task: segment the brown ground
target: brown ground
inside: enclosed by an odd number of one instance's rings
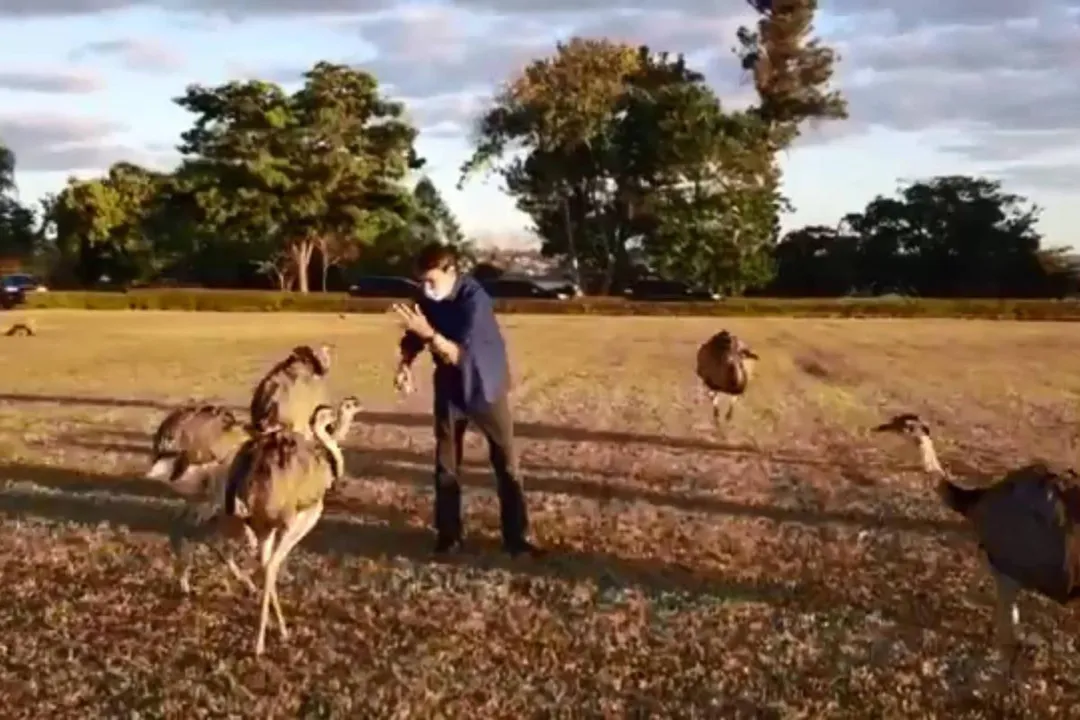
[[[515,371],[518,432],[536,538],[554,552],[545,560],[504,561],[497,549],[497,511],[480,439],[470,436],[467,510],[472,542],[468,555],[444,564],[430,559],[430,386],[421,361],[422,393],[400,402],[390,388],[395,332],[388,317],[75,312],[51,311],[36,315],[38,336],[0,339],[4,374],[0,384],[0,509],[8,516],[0,527],[0,695],[8,718],[304,717],[337,718],[752,718],[1067,717],[1080,694],[1079,615],[1030,598],[1021,609],[1033,642],[1018,689],[1003,700],[985,692],[991,589],[971,541],[933,499],[905,446],[869,436],[865,428],[898,411],[916,411],[933,423],[945,463],[986,472],[1037,457],[1073,460],[1079,378],[1080,325],[997,322],[747,319],[726,321],[763,356],[760,375],[729,430],[718,434],[690,370],[697,344],[722,324],[713,319],[505,318]],[[221,583],[223,570],[204,554],[191,600],[179,598],[162,529],[174,505],[163,489],[141,480],[150,434],[170,406],[189,397],[217,398],[243,407],[258,375],[294,345],[326,338],[338,344],[335,389],[359,395],[369,408],[352,437],[347,488],[287,564],[280,594],[294,637],[283,645],[271,627],[265,659],[251,658],[258,603]]]

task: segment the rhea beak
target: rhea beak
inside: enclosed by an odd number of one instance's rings
[[[891,423],[885,423],[872,428],[870,432],[887,432],[896,430],[895,426]]]
[[[754,360],[759,362],[760,358],[755,352],[749,350],[743,350],[741,355],[745,358]]]
[[[162,481],[169,479],[174,471],[176,463],[176,459],[172,457],[163,457],[156,460],[145,474],[144,477],[149,480]]]

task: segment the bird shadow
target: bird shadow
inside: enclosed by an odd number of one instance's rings
[[[813,526],[836,524],[875,529],[885,528],[926,534],[964,533],[964,524],[955,521],[841,510],[809,510],[739,502],[700,492],[673,492],[626,485],[616,481],[625,478],[625,473],[591,469],[584,470],[554,466],[524,466],[520,472],[527,492],[559,494],[600,502],[643,503],[658,507],[732,517],[760,518],[777,522],[796,523]],[[401,450],[365,450],[347,449],[345,453],[346,465],[354,478],[375,477],[405,486],[424,488],[433,486],[433,471],[423,466],[431,462],[428,456]],[[494,491],[495,483],[490,469],[479,463],[464,463],[459,479],[463,487]],[[652,474],[642,478],[646,483],[664,486],[686,481],[685,476]]]
[[[884,612],[863,599],[843,593],[844,583],[820,576],[793,578],[738,578],[712,568],[696,568],[651,557],[623,557],[616,554],[560,545],[549,546],[546,557],[512,559],[500,552],[498,538],[481,535],[470,536],[467,553],[438,561],[481,569],[505,569],[523,580],[545,578],[594,583],[603,588],[636,589],[654,597],[666,593],[681,593],[720,602],[754,601],[803,612],[830,612],[841,606],[868,612]],[[176,520],[177,503],[160,502],[172,493],[154,481],[129,479],[85,471],[32,465],[0,464],[0,476],[9,481],[0,490],[0,515],[17,519],[34,518],[98,528],[102,523],[126,527],[132,532],[166,536]],[[302,545],[309,551],[326,556],[352,556],[383,560],[399,558],[417,562],[431,562],[432,532],[418,523],[416,517],[392,506],[378,506],[331,495],[327,503],[327,514]],[[731,504],[731,511],[788,520],[787,513],[772,514],[769,509],[743,508]],[[920,613],[899,611],[894,620],[911,624],[923,623]]]
[[[515,422],[516,436],[540,440],[652,445],[676,449],[757,453],[757,448],[747,444],[734,445],[701,438],[660,435],[628,431],[603,430],[538,422]],[[168,412],[180,403],[142,398],[123,398],[15,393],[0,394],[0,402],[120,408],[138,408]],[[391,426],[408,428],[431,427],[432,421],[430,414],[364,410],[355,417],[358,423],[373,426]],[[228,405],[234,411],[247,412],[247,407]]]
[[[933,519],[839,510],[808,510],[737,502],[701,492],[663,491],[625,484],[627,473],[623,470],[604,468],[582,468],[550,464],[528,464],[520,469],[527,489],[538,492],[565,495],[600,502],[644,503],[677,510],[740,517],[750,517],[812,525],[837,524],[935,534],[943,532],[962,532],[961,523]],[[373,449],[346,447],[344,453],[349,476],[357,479],[376,478],[411,487],[429,487],[433,481],[429,455],[398,448]],[[128,438],[145,440],[145,434],[109,430],[119,441],[85,440],[79,434],[59,436],[57,445],[148,456],[150,450],[149,443],[127,442]],[[864,470],[808,459],[769,455],[763,459],[772,464],[835,467],[845,479],[863,487],[875,483]],[[486,490],[495,488],[486,464],[465,460],[460,480],[465,487]],[[684,474],[646,473],[639,476],[643,482],[661,487],[675,487],[698,479]],[[120,481],[125,485],[117,491],[136,495],[147,491],[137,481]]]

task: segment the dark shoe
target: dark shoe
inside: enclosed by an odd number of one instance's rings
[[[439,537],[434,548],[434,553],[438,555],[447,555],[460,553],[465,548],[462,539],[458,538],[449,538]]]
[[[521,540],[509,543],[504,543],[503,550],[513,558],[516,558],[525,555],[535,558],[543,556],[545,552],[527,540]]]

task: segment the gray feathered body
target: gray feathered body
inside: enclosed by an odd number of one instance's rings
[[[974,525],[980,543],[992,568],[1016,581],[1024,587],[1063,604],[1080,596],[1080,477],[1072,469],[1055,469],[1043,463],[1035,463],[1009,472],[1001,481],[984,489],[965,489],[950,485],[954,492],[946,493],[946,501],[953,509],[963,513]]]
[[[332,452],[306,435],[287,430],[280,430],[251,438],[238,452],[229,470],[225,498],[226,514],[232,516],[243,515],[246,523],[259,534],[275,527],[283,527],[299,512],[322,501],[327,491],[343,472]]]
[[[327,374],[329,365],[308,346],[299,346],[285,359],[273,367],[258,383],[253,393],[250,407],[251,423],[256,432],[263,433],[283,428],[306,435],[310,434],[309,422],[315,408],[328,402]]]
[[[250,437],[249,430],[229,409],[219,405],[203,403],[191,403],[175,409],[164,418],[154,435],[152,443],[152,467],[149,476],[168,480],[182,494],[198,494],[200,488],[187,488],[177,484],[183,479],[192,477],[185,472],[192,466],[225,461]]]
[[[747,347],[736,337],[727,331],[721,331],[712,337],[701,346],[697,354],[696,371],[698,376],[710,391],[735,396],[743,395],[753,372],[753,361],[746,356]]]

